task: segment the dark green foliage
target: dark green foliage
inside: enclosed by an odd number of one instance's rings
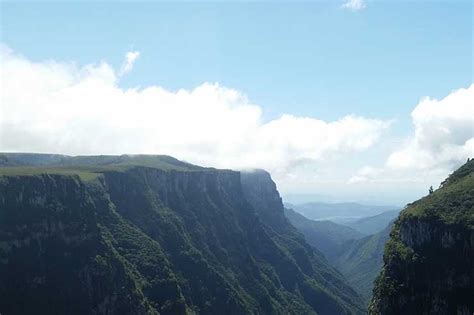
[[[376,234],[365,237],[361,239],[348,241],[339,246],[338,251],[332,258],[331,263],[346,276],[348,283],[356,289],[362,296],[367,305],[372,297],[373,284],[382,267],[383,259],[384,247],[389,237],[392,224],[389,224],[384,230]]]
[[[383,251],[385,243],[388,239],[390,231],[391,223],[382,231],[374,235],[366,236],[356,231],[351,228],[328,221],[316,221],[310,220],[290,209],[285,209],[285,214],[293,226],[295,226],[305,237],[308,243],[324,253],[330,263],[338,269],[346,278],[351,286],[363,297],[367,305],[372,295],[373,282],[379,273],[382,266]]]
[[[474,310],[474,234],[474,161],[471,160],[456,171],[433,193],[409,205],[404,209],[395,223],[385,249],[383,270],[377,279],[372,301],[369,310],[372,314],[472,314]]]
[[[154,312],[143,295],[140,281],[134,276],[131,266],[124,261],[114,248],[103,239],[101,230],[97,225],[96,210],[92,197],[78,177],[69,177],[43,175],[27,177],[3,177],[0,182],[0,297],[0,312],[7,314],[75,314],[112,312],[117,313],[141,314]]]
[[[120,162],[121,157],[87,157],[77,165],[67,165],[63,158],[60,165],[49,164],[47,169],[34,167],[3,170],[0,176],[0,304],[0,312],[10,314],[30,313],[113,314],[141,314],[150,313],[171,314],[339,314],[362,313],[362,305],[356,293],[346,285],[340,274],[330,267],[320,253],[314,251],[284,218],[282,204],[274,184],[266,172],[250,179],[237,172],[200,168],[166,157],[148,157]],[[249,194],[258,187],[259,194]],[[148,167],[134,165],[142,163]]]

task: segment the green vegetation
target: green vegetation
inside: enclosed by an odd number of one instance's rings
[[[362,296],[367,305],[372,297],[372,290],[374,285],[374,281],[382,268],[383,261],[384,247],[389,237],[392,224],[389,224],[384,230],[376,234],[368,236],[358,240],[347,241],[339,247],[338,251],[331,261],[334,265],[347,279],[349,284],[353,286]]]
[[[30,176],[46,174],[55,175],[65,175],[67,176],[76,175],[80,178],[85,181],[90,181],[96,179],[99,175],[94,169],[80,168],[58,167],[4,167],[0,169],[0,176]]]
[[[391,223],[382,231],[374,235],[366,236],[349,227],[341,225],[328,221],[316,221],[310,220],[290,209],[285,209],[285,215],[293,225],[304,235],[307,242],[325,255],[331,264],[337,268],[346,278],[348,282],[363,298],[366,305],[368,304],[372,294],[373,283],[382,266],[382,259],[384,246],[389,237],[391,227]]]
[[[85,157],[73,162],[69,156],[40,156],[40,165],[35,166],[34,156],[7,156],[7,166],[0,168],[0,273],[0,311],[7,314],[46,313],[52,309],[69,314],[90,314],[99,313],[124,314],[360,314],[364,310],[358,296],[318,252],[314,251],[284,218],[282,204],[274,183],[266,173],[247,176],[231,171],[200,168],[166,157]]]
[[[402,218],[417,217],[435,217],[442,220],[447,224],[452,224],[459,223],[474,226],[474,160],[470,160],[446,179],[437,190],[425,197],[409,205],[402,213]]]
[[[439,188],[423,198],[407,206],[395,223],[385,248],[383,269],[376,281],[373,298],[369,310],[371,314],[431,313],[438,314],[450,313],[469,314],[474,313],[474,302],[472,298],[474,290],[474,246],[473,242],[474,228],[474,161],[470,160],[446,179]]]

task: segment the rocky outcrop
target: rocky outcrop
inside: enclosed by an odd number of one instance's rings
[[[437,191],[407,207],[395,223],[385,249],[383,269],[376,282],[373,299],[369,308],[369,314],[461,314],[469,315],[474,313],[474,165],[471,161],[453,174]]]

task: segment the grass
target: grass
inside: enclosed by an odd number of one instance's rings
[[[125,171],[132,168],[139,167],[146,167],[153,168],[165,171],[201,171],[210,169],[183,162],[169,156],[161,155],[125,155],[115,156],[111,155],[89,156],[71,156],[32,154],[0,153],[0,157],[5,162],[11,162],[5,166],[0,166],[0,176],[31,176],[43,174],[72,175],[76,175],[85,181],[90,181],[95,179],[102,173],[110,171]]]
[[[105,172],[116,171],[125,171],[137,167],[144,167],[153,168],[165,171],[197,171],[210,170],[210,168],[203,168],[179,161],[173,158],[165,156],[156,156],[138,155],[136,156],[90,156],[72,157],[65,160],[58,165],[14,166],[10,166],[0,167],[0,176],[32,176],[44,174],[50,174],[70,176],[75,175],[79,176],[82,181],[92,181]]]
[[[466,222],[470,224],[474,224],[474,173],[470,173],[448,184],[441,187],[431,194],[408,206],[402,213],[402,217],[423,216],[436,216],[438,217],[447,223]]]
[[[4,167],[0,169],[0,176],[32,176],[46,174],[62,175],[67,176],[72,176],[77,175],[81,180],[86,181],[91,181],[97,178],[101,174],[90,170],[81,168],[59,167]]]

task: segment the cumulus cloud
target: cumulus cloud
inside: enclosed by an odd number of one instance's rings
[[[360,169],[346,182],[350,185],[386,185],[409,184],[408,186],[418,183],[426,186],[424,191],[426,194],[428,185],[437,185],[450,173],[470,158],[474,157],[474,84],[467,88],[462,88],[454,91],[444,98],[439,100],[426,97],[421,100],[413,110],[411,115],[414,128],[414,133],[405,140],[402,145],[389,153],[385,164],[378,167],[366,166]]]
[[[411,116],[415,131],[403,147],[391,154],[386,163],[388,167],[395,169],[419,169],[452,168],[457,166],[468,158],[474,156],[474,84],[469,87],[456,90],[441,100],[426,98],[422,99],[412,112]]]
[[[366,6],[365,1],[363,0],[348,0],[344,3],[343,3],[341,7],[347,9],[356,11],[364,9]]]
[[[374,178],[381,174],[383,170],[373,167],[369,166],[365,166],[358,170],[356,175],[352,176],[348,181],[349,184],[354,184],[372,181]]]
[[[263,167],[272,170],[282,170],[305,161],[323,159],[333,154],[366,150],[374,144],[388,125],[385,121],[354,116],[348,116],[330,122],[308,117],[299,117],[287,114],[270,121],[263,121],[261,107],[251,103],[245,95],[234,89],[215,84],[205,83],[190,90],[171,91],[159,86],[151,86],[141,89],[124,89],[119,86],[116,71],[106,63],[93,64],[80,67],[70,64],[51,61],[43,62],[33,62],[9,50],[1,50],[1,71],[2,85],[0,127],[0,151],[46,152],[70,154],[116,154],[129,153],[168,154],[194,163],[219,167],[238,168]],[[131,65],[138,55],[132,55],[127,61]]]
[[[131,71],[135,62],[139,57],[140,56],[140,52],[138,51],[129,51],[131,52],[127,52],[125,56],[125,60],[120,70],[119,75],[122,76],[127,73]]]

